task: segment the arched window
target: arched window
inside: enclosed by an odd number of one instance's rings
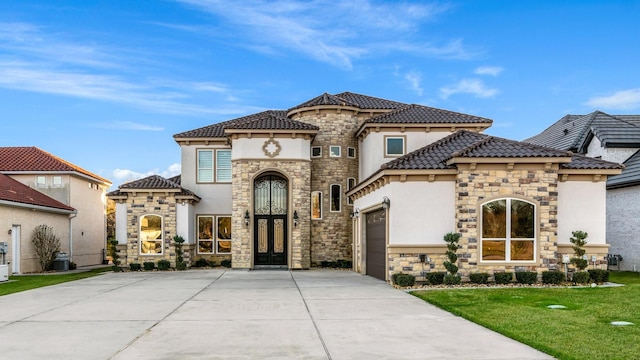
[[[481,255],[482,261],[516,261],[521,262],[525,261],[534,262],[536,255],[536,208],[535,204],[519,199],[506,198],[492,201],[482,204]]]
[[[140,255],[159,255],[163,254],[163,220],[161,216],[155,215],[143,215],[140,220]]]

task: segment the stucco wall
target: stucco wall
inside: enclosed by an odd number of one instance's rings
[[[606,202],[607,204],[607,226],[606,235],[607,241],[610,245],[609,254],[622,254],[623,260],[620,264],[620,270],[640,271],[640,220],[640,186],[624,188],[608,190]],[[618,266],[613,266],[612,269],[618,269]]]
[[[573,231],[581,230],[587,232],[589,236],[586,240],[588,244],[606,244],[606,183],[603,181],[598,182],[586,181],[567,181],[558,183],[558,244],[570,244],[570,239]]]
[[[600,141],[597,137],[594,137],[588,146],[586,156],[592,157],[596,158],[599,157],[604,160],[613,162],[622,163],[635,153],[639,148],[603,148]]]

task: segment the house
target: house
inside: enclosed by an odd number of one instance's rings
[[[7,226],[20,226],[19,239],[12,240],[12,244],[23,243],[30,240],[33,227],[44,223],[53,226],[54,231],[62,237],[62,243],[66,246],[70,259],[78,266],[102,264],[104,256],[106,229],[106,190],[111,186],[111,182],[103,178],[36,147],[0,147],[0,173],[26,186],[32,190],[41,193],[52,200],[65,205],[75,211],[63,225],[56,223],[47,223],[52,217],[36,210],[27,221],[21,222],[15,220]],[[29,272],[34,270],[28,267],[16,267],[11,270],[17,272]],[[20,249],[13,248],[9,251],[17,257]],[[13,204],[2,211],[17,211]],[[12,230],[12,237],[18,236]],[[28,256],[25,252],[20,256]]]
[[[8,243],[8,250],[4,259],[9,266],[10,271],[14,273],[23,273],[36,272],[41,270],[30,235],[34,228],[40,225],[45,224],[53,228],[55,233],[61,240],[61,252],[69,253],[71,221],[78,214],[75,209],[21,183],[4,174],[0,174],[0,227],[3,231],[1,242]]]
[[[589,157],[622,163],[626,165],[621,174],[607,178],[606,240],[610,247],[609,252],[613,255],[619,254],[622,258],[612,269],[639,271],[640,267],[640,243],[637,235],[640,230],[640,168],[640,115],[611,115],[598,110],[586,115],[566,115],[540,133],[523,141],[575,152]]]
[[[338,94],[324,94],[286,110],[269,110],[173,135],[181,150],[182,175],[171,179],[153,176],[124,184],[107,196],[116,201],[116,240],[125,264],[164,260],[175,262],[174,236],[185,238],[183,249],[188,263],[203,258],[213,261],[231,260],[233,268],[250,269],[278,267],[304,270],[326,261],[351,260],[355,271],[388,280],[393,273],[402,272],[423,276],[428,271],[443,271],[446,247],[442,237],[449,232],[461,233],[460,271],[463,276],[476,272],[556,269],[563,254],[572,252],[568,240],[557,235],[579,229],[591,232],[592,247],[588,250],[598,267],[605,264],[609,246],[605,243],[605,182],[608,176],[620,173],[622,165],[566,152],[482,134],[492,124],[491,119],[347,92]],[[595,196],[583,197],[585,191]]]

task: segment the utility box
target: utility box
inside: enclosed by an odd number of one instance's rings
[[[1,264],[0,267],[0,282],[8,281],[8,265],[4,264]]]
[[[8,253],[8,242],[0,242],[0,254],[4,254]]]
[[[69,255],[66,253],[58,253],[56,257],[53,262],[53,270],[56,271],[68,271],[69,269]]]

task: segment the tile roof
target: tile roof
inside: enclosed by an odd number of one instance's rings
[[[37,206],[73,212],[75,211],[75,209],[56,200],[34,189],[33,189],[6,175],[0,173],[0,201],[3,201]]]
[[[289,111],[295,110],[300,108],[325,105],[347,106],[356,107],[362,109],[368,109],[372,110],[376,109],[381,110],[386,110],[397,109],[406,106],[407,104],[360,94],[348,92],[344,92],[339,94],[333,95],[326,93],[323,94],[289,109]]]
[[[185,188],[180,185],[180,176],[176,176],[168,179],[158,175],[152,175],[147,177],[120,185],[117,190],[115,190],[107,194],[107,196],[119,196],[131,191],[140,190],[178,190],[180,191],[172,191],[178,194],[188,196],[188,195],[197,196],[193,192]],[[178,182],[174,181],[178,179]]]
[[[628,158],[623,164],[625,167],[621,174],[613,176],[608,177],[607,182],[607,188],[610,189],[626,187],[631,186],[640,185],[640,151],[638,151]]]
[[[53,172],[73,172],[81,174],[107,184],[111,184],[110,181],[79,167],[50,153],[35,147],[0,147],[0,172],[8,173],[11,172],[38,172],[42,171]]]
[[[245,121],[239,121],[225,126],[225,130],[229,129],[240,130],[310,130],[315,131],[320,130],[318,126],[313,125],[291,119],[282,114],[271,111],[267,111],[253,116],[253,119]]]
[[[466,124],[471,123],[492,123],[491,119],[440,109],[420,105],[412,104],[396,110],[376,116],[366,121],[365,123],[416,124],[444,123],[447,124],[451,123],[455,124],[462,123]]]
[[[483,139],[463,149],[458,150],[452,154],[452,157],[479,158],[493,157],[502,158],[536,158],[571,157],[572,153],[568,151],[563,151],[522,142],[515,141],[492,136],[488,136]]]
[[[591,124],[590,130],[600,141],[603,147],[609,148],[612,147],[640,147],[640,115],[609,115],[598,111]],[[590,138],[587,138],[583,145],[585,153]]]
[[[597,169],[601,170],[618,169],[623,169],[624,165],[617,163],[594,158],[585,156],[584,155],[574,154],[572,157],[571,162],[565,163],[560,164],[560,168],[565,169]]]

